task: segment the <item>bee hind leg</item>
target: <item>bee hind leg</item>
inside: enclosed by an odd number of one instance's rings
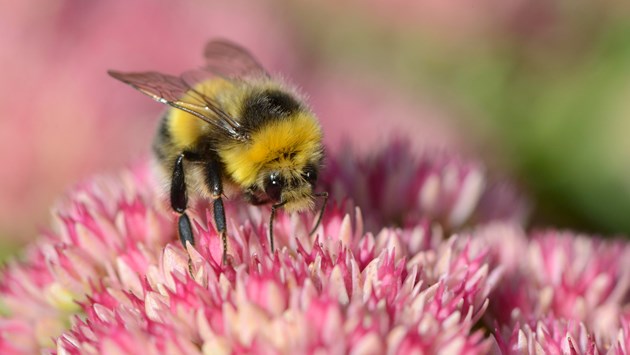
[[[171,184],[170,199],[172,209],[178,213],[179,213],[178,228],[180,240],[185,249],[188,242],[189,243],[194,246],[194,237],[190,220],[186,212],[188,200],[183,162],[186,157],[185,153],[181,153],[177,158],[174,165]],[[189,271],[193,270],[189,260]]]
[[[210,158],[207,160],[206,171],[206,183],[210,190],[213,200],[213,211],[214,219],[217,231],[221,237],[222,243],[222,262],[225,266],[227,262],[227,247],[226,224],[226,219],[224,205],[222,199],[223,190],[222,181],[222,175],[223,167],[221,162],[216,154],[211,154]]]
[[[181,153],[177,158],[174,165],[171,184],[170,199],[172,209],[180,214],[178,224],[178,228],[181,241],[185,248],[188,241],[191,245],[194,245],[194,238],[191,225],[190,220],[186,213],[188,201],[183,162],[186,157],[185,153]]]

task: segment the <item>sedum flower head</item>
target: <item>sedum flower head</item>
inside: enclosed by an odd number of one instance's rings
[[[197,245],[185,251],[177,239],[175,219],[146,165],[113,177],[97,178],[78,186],[54,210],[53,227],[28,249],[21,261],[11,261],[3,271],[0,296],[5,314],[0,322],[0,350],[22,353],[43,352],[64,354],[85,353],[211,354],[220,353],[299,353],[323,351],[329,353],[435,352],[440,351],[475,353],[487,351],[492,342],[474,327],[488,306],[487,297],[499,275],[486,264],[487,251],[471,248],[469,238],[445,238],[437,221],[457,215],[460,225],[485,191],[481,171],[458,160],[442,158],[441,163],[416,159],[408,162],[404,180],[382,170],[393,158],[406,149],[396,144],[370,160],[350,162],[350,168],[335,159],[324,183],[335,187],[335,196],[314,236],[307,235],[315,220],[311,214],[278,215],[275,236],[279,251],[271,255],[267,239],[268,208],[252,207],[236,201],[227,203],[230,261],[222,266],[220,241],[210,221],[212,216],[206,201],[196,201],[191,209]],[[371,191],[343,194],[343,179],[353,176],[367,189],[388,188],[388,193],[367,202],[367,215],[351,201]],[[395,195],[413,187],[418,194],[404,205],[415,218],[395,227],[391,216],[405,212],[394,204]],[[369,186],[375,175],[380,175],[378,185]],[[442,195],[450,197],[448,203],[438,203]],[[476,182],[467,184],[469,174]],[[344,175],[337,168],[345,166]]]
[[[612,338],[607,340],[598,340],[595,334],[584,323],[561,318],[547,317],[525,324],[516,324],[512,329],[505,327],[501,330],[497,330],[497,342],[492,352],[508,354],[516,353],[535,354],[543,353],[554,354],[582,354],[586,355],[605,354],[628,354],[630,342],[628,315],[621,315],[621,327],[617,330]]]
[[[482,165],[442,152],[427,153],[422,156],[413,153],[408,142],[403,140],[392,142],[389,146],[370,155],[358,157],[351,149],[343,149],[340,154],[332,157],[327,161],[327,168],[323,178],[325,185],[332,194],[338,198],[351,197],[366,216],[367,227],[377,229],[384,224],[414,225],[427,218],[439,222],[441,226],[450,231],[455,231],[466,225],[496,221],[511,221],[518,224],[523,223],[527,213],[527,205],[522,197],[505,181],[491,181],[486,175]]]
[[[176,218],[145,164],[111,177],[96,178],[79,185],[53,209],[53,226],[29,247],[22,259],[9,262],[2,271],[1,284],[0,353],[106,354],[135,353],[158,354],[323,353],[354,354],[566,352],[573,353],[628,353],[627,246],[622,242],[607,242],[556,230],[527,236],[519,225],[526,209],[520,199],[507,185],[489,182],[479,165],[443,154],[414,157],[405,144],[397,142],[366,159],[347,152],[331,157],[321,185],[332,192],[331,202],[314,236],[308,233],[315,221],[313,214],[278,214],[275,225],[276,254],[270,253],[267,237],[268,207],[252,207],[238,201],[227,202],[229,257],[227,265],[221,265],[221,245],[207,201],[193,201],[190,210],[196,242],[185,251],[177,238]]]
[[[545,349],[550,352],[587,354],[607,352],[628,340],[626,328],[630,278],[629,263],[630,249],[627,242],[619,240],[603,240],[597,237],[575,234],[570,232],[549,230],[526,235],[519,227],[504,224],[487,226],[477,231],[475,242],[491,250],[490,264],[502,269],[503,277],[490,295],[490,305],[485,318],[488,324],[499,329],[496,334],[503,350],[532,352],[536,349]]]
[[[532,324],[517,325],[513,330],[505,329],[503,335],[498,337],[498,350],[503,353],[515,353],[534,354],[538,353],[559,354],[590,354],[588,355],[600,354],[591,335],[582,323],[561,320],[550,318],[537,321]]]

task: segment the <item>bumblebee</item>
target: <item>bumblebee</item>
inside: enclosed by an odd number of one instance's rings
[[[186,248],[186,243],[195,244],[190,220],[186,212],[190,193],[212,201],[215,227],[222,240],[222,263],[226,264],[227,254],[226,219],[223,200],[224,192],[237,191],[252,205],[271,204],[269,227],[269,243],[272,254],[274,250],[273,223],[276,210],[282,207],[289,212],[315,209],[315,198],[323,198],[323,205],[311,234],[320,223],[328,197],[326,192],[313,192],[324,156],[321,127],[317,119],[296,90],[269,75],[252,55],[244,48],[225,40],[213,40],[206,44],[204,52],[205,64],[202,68],[186,72],[179,76],[175,76],[154,72],[126,73],[108,70],[109,75],[129,85],[159,102],[170,106],[163,116],[153,144],[153,150],[162,174],[170,183],[170,205],[178,215],[178,229],[180,240]]]

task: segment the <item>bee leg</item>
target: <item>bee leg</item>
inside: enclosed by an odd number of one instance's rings
[[[180,214],[178,221],[178,228],[180,240],[185,250],[187,243],[194,245],[194,237],[190,220],[188,216],[185,212],[188,201],[183,162],[186,157],[186,153],[181,153],[177,158],[174,165],[171,184],[170,199],[172,209]],[[192,263],[189,256],[188,266],[189,266],[189,274],[193,275],[192,270]]]
[[[274,247],[273,228],[273,221],[276,213],[276,209],[277,209],[276,205],[272,205],[271,210],[269,225],[269,238],[270,248],[272,255],[274,252]]]
[[[329,196],[328,192],[322,192],[315,194],[315,197],[319,197],[323,198],[323,201],[321,209],[318,217],[316,222],[314,226],[309,234],[311,236],[315,233],[323,218],[323,216],[328,200]]]
[[[186,249],[186,242],[188,242],[192,245],[194,245],[194,237],[192,231],[192,227],[189,218],[185,212],[187,208],[188,200],[183,163],[185,158],[185,153],[181,153],[177,158],[174,165],[171,184],[170,199],[172,209],[180,214],[178,224],[180,240]]]
[[[213,200],[214,219],[217,231],[220,234],[222,242],[222,262],[225,266],[227,262],[227,246],[226,225],[226,221],[224,205],[222,199],[223,189],[221,172],[223,171],[220,160],[216,154],[213,154],[208,161],[206,168],[206,182],[210,189]]]
[[[279,202],[281,203],[273,204],[271,207],[271,211],[269,225],[269,236],[270,248],[272,255],[274,252],[274,246],[273,227],[273,223],[277,209],[281,207],[286,203],[284,202]]]

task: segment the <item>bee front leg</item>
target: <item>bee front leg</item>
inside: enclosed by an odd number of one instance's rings
[[[206,182],[212,195],[213,201],[213,209],[214,219],[217,231],[220,234],[222,242],[222,262],[225,266],[227,262],[227,247],[226,224],[226,220],[224,207],[222,199],[223,190],[222,181],[222,175],[223,167],[221,162],[216,154],[212,154],[206,166]]]
[[[186,159],[185,153],[181,153],[175,161],[172,175],[170,197],[171,206],[173,210],[180,214],[178,222],[178,228],[180,239],[185,249],[187,242],[194,246],[194,238],[191,225],[190,220],[185,211],[186,211],[188,202],[187,190],[185,180],[184,166],[183,164],[185,157]]]

